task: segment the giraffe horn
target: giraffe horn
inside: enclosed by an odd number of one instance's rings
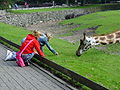
[[[84,36],[83,40],[85,40],[86,34],[84,31],[83,36]]]

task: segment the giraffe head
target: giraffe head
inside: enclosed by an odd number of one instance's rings
[[[84,36],[83,34],[84,38],[80,40],[80,45],[77,50],[76,53],[77,56],[80,56],[81,55],[86,51],[93,46],[97,45],[101,45],[99,44],[103,45],[115,43],[120,43],[120,30],[117,31],[109,34],[104,35],[106,34],[102,35],[95,36],[89,37],[88,38],[84,32]]]
[[[79,56],[80,56],[86,51],[90,48],[92,47],[92,45],[96,44],[96,42],[94,38],[92,37],[87,37],[85,33],[84,34],[84,38],[82,39],[80,39],[80,44],[76,52],[76,55]]]

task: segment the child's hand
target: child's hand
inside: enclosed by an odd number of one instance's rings
[[[35,49],[34,52],[35,54],[39,54],[38,53]]]
[[[58,55],[58,53],[57,51],[55,55]]]

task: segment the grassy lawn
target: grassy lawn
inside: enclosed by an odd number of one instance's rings
[[[40,12],[53,11],[58,11],[71,9],[75,9],[86,8],[95,7],[107,5],[109,4],[94,4],[96,5],[92,5],[80,6],[69,7],[61,8],[63,7],[59,8],[49,8],[39,9],[25,10],[10,10],[10,12],[17,13],[27,13]],[[110,3],[109,5],[111,5]]]
[[[68,20],[64,20],[66,21],[61,22],[61,24],[68,24],[72,23],[74,24],[78,24],[81,26],[72,30],[74,31],[75,30],[81,30],[92,27],[99,25],[103,25],[96,30],[96,34],[105,34],[110,33],[116,30],[119,30],[120,28],[120,17],[119,19],[120,14],[120,10],[115,11],[117,10],[113,11],[110,11],[98,12],[90,14],[76,18]]]
[[[10,40],[20,45],[21,38],[25,37],[29,32],[30,34],[30,31],[23,29],[25,28],[20,28],[19,26],[19,28],[15,26],[13,26],[6,24],[0,23],[0,36],[2,36],[8,39],[9,40]]]
[[[44,49],[46,57],[45,55],[45,57],[69,69],[74,71],[79,74],[84,76],[89,79],[94,81],[110,89],[111,90],[120,90],[120,56],[116,55],[109,54],[108,51],[112,52],[119,51],[120,49],[120,44],[114,44],[108,45],[106,50],[105,51],[101,51],[94,48],[91,49],[84,53],[82,56],[78,57],[75,54],[76,51],[78,47],[79,43],[77,43],[73,44],[66,41],[55,38],[53,38],[50,43],[59,53],[59,55],[57,56],[52,54],[46,47]],[[120,22],[119,18],[120,12],[119,10],[117,11],[113,11],[99,12],[87,15],[77,18],[60,22],[63,24],[73,23],[76,24],[81,24],[81,27],[74,29],[77,30],[82,30],[82,29],[98,25],[102,25],[101,27],[97,29],[96,33],[98,34],[102,34],[109,33],[116,30],[120,29]],[[23,28],[13,26],[1,23],[0,24],[0,36],[2,36],[18,44],[20,44],[20,40],[24,37],[29,33],[31,33],[32,32],[28,31]]]

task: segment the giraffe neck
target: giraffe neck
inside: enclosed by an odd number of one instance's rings
[[[115,43],[119,43],[120,41],[120,31],[117,31],[117,32],[105,35],[97,36],[93,36],[93,37],[95,40],[96,44],[102,44],[103,45]]]

